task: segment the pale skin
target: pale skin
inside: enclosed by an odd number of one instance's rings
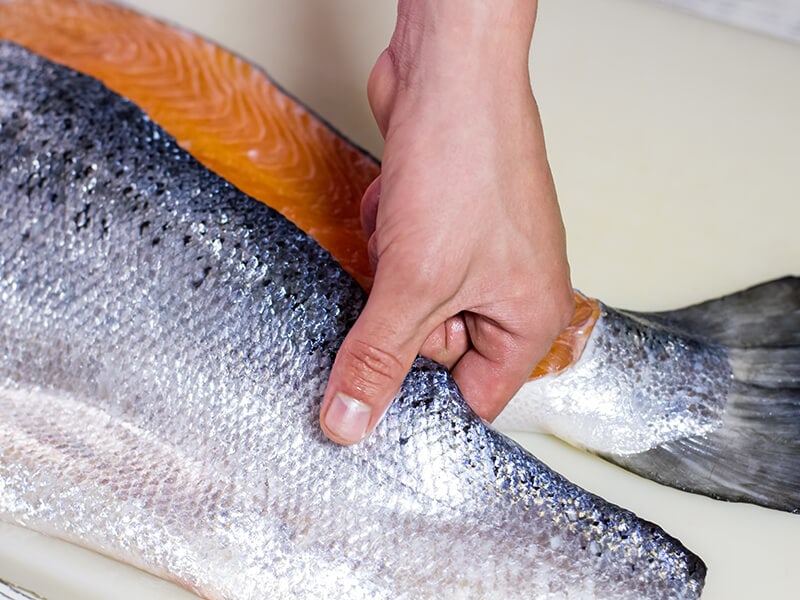
[[[536,13],[535,0],[399,0],[396,29],[388,47],[377,60],[368,81],[368,98],[385,143],[381,176],[367,190],[362,201],[362,222],[369,237],[369,251],[375,275],[368,301],[337,354],[322,405],[321,424],[326,436],[341,444],[357,443],[371,432],[398,391],[416,356],[421,354],[447,365],[467,402],[484,419],[492,421],[515,394],[572,316],[574,308],[563,226],[546,152],[540,119],[529,79],[528,58]]]

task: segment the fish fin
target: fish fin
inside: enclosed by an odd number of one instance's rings
[[[741,292],[679,310],[642,316],[726,348],[733,378],[721,426],[708,434],[671,441],[644,452],[631,455],[603,455],[609,461],[643,476],[670,486],[724,500],[749,502],[794,513],[800,513],[800,277],[786,277],[749,288]]]
[[[652,313],[637,313],[649,319],[676,327],[696,338],[704,338],[719,344],[743,348],[765,346],[777,347],[800,346],[800,277],[788,276],[760,284],[739,292],[677,310]]]
[[[775,389],[740,383],[736,383],[730,395],[721,427],[709,434],[670,441],[648,451],[631,455],[603,455],[607,460],[642,476],[672,487],[722,500],[746,502],[794,513],[800,513],[800,389]]]

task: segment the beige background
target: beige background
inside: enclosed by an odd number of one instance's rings
[[[574,285],[614,305],[638,309],[672,308],[800,270],[800,46],[697,19],[642,0],[542,0],[532,56],[532,73],[568,234]],[[275,79],[354,140],[379,156],[381,144],[365,99],[364,86],[372,62],[389,39],[396,4],[388,0],[136,0],[130,4],[197,31],[265,67]],[[542,436],[529,435],[520,439],[542,459],[582,485],[658,523],[704,558],[709,568],[706,599],[792,598],[800,587],[800,516],[717,502],[654,485]],[[0,528],[0,575],[36,589],[50,598],[179,598],[184,593],[141,573],[86,552],[4,524]]]

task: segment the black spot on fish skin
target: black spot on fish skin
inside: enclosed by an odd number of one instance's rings
[[[192,281],[192,287],[195,289],[199,289],[202,285],[212,270],[212,266],[206,266],[203,270],[202,275],[197,279]],[[205,257],[197,257],[200,259]]]
[[[18,137],[20,133],[24,132],[28,125],[27,121],[23,117],[18,111],[12,111],[7,121],[3,122],[0,131],[3,137],[8,137],[8,139],[13,139]]]
[[[90,204],[85,204],[82,210],[75,215],[74,220],[77,230],[80,231],[85,228],[89,225],[91,221],[91,217],[89,216]]]

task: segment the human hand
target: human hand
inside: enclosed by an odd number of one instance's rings
[[[498,25],[496,13],[464,16],[462,0],[434,0],[429,3],[400,2],[397,28],[388,49],[379,57],[370,77],[368,92],[371,106],[385,140],[382,175],[369,187],[362,201],[362,221],[369,236],[369,251],[376,277],[365,308],[338,351],[322,406],[321,423],[327,437],[344,444],[359,442],[372,430],[398,390],[415,357],[420,353],[448,366],[467,402],[479,416],[491,421],[517,391],[572,316],[573,302],[562,221],[546,156],[539,115],[529,84],[527,57],[536,6],[527,30],[518,17]],[[422,4],[434,12],[421,21],[413,10]],[[490,33],[475,27],[473,20],[490,27]],[[470,37],[453,45],[453,38]],[[437,34],[444,27],[451,33]]]

